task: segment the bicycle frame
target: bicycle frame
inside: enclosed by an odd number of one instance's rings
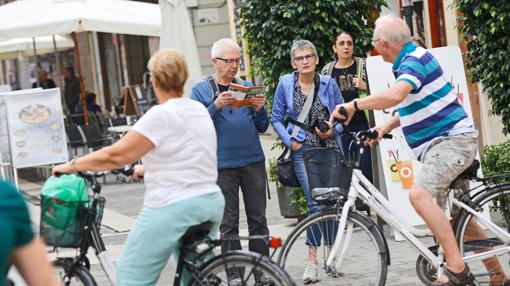
[[[98,226],[95,221],[92,221],[91,226],[90,224],[91,229],[89,234],[92,241],[92,245],[95,249],[95,253],[99,261],[102,268],[109,280],[112,285],[117,285],[116,278],[116,269],[110,255],[107,251],[100,233]]]
[[[79,253],[76,257],[72,258],[72,262],[69,262],[70,257],[57,257],[56,264],[64,266],[66,275],[70,276],[74,267],[77,267],[83,263],[89,268],[90,264],[87,254],[88,250],[91,246],[95,249],[95,253],[105,274],[112,285],[117,285],[116,278],[116,269],[112,259],[107,251],[103,240],[101,236],[99,226],[96,220],[97,209],[99,202],[101,187],[93,176],[87,177],[91,184],[91,188],[94,193],[91,207],[87,208],[88,222],[83,234],[83,239],[79,248]]]
[[[389,202],[369,180],[362,174],[361,170],[356,168],[353,172],[351,187],[348,193],[346,201],[342,210],[337,233],[337,238],[326,263],[329,267],[335,263],[339,270],[346,250],[350,243],[350,239],[353,229],[352,225],[346,227],[348,214],[353,206],[356,198],[360,197],[368,206],[394,229],[401,234],[438,270],[438,274],[442,274],[444,264],[442,251],[438,251],[439,255],[436,255],[416,237],[432,236],[429,229],[419,229],[412,226],[404,219],[399,217],[392,208]],[[510,234],[484,217],[478,212],[454,197],[452,200],[453,205],[463,209],[472,214],[482,226],[487,228],[494,232],[502,241],[508,244],[510,241]],[[463,257],[465,262],[480,260],[491,257],[498,254],[510,251],[510,245],[503,248]],[[336,255],[341,246],[342,251]],[[344,239],[344,229],[346,234]]]

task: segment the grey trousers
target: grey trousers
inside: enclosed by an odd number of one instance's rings
[[[267,226],[266,211],[266,177],[265,162],[264,161],[243,167],[219,170],[217,184],[221,189],[225,199],[225,206],[223,218],[220,227],[220,231],[222,238],[239,235],[239,188],[242,190],[243,198],[247,219],[249,235],[268,235],[269,231]],[[249,250],[268,256],[269,252],[267,244],[264,240],[257,239],[249,241]],[[222,252],[233,250],[242,250],[239,239],[222,242]]]

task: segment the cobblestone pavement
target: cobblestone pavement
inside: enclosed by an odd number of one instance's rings
[[[121,182],[111,175],[103,186],[102,195],[107,199],[105,212],[103,218],[103,225],[102,230],[107,249],[115,262],[118,258],[122,250],[122,246],[137,215],[142,205],[144,188],[142,184]],[[388,270],[387,285],[422,285],[416,276],[415,264],[418,254],[408,242],[396,242],[389,230],[385,229],[386,236],[391,254],[391,264]],[[297,219],[286,219],[280,216],[275,185],[270,185],[272,199],[268,200],[267,211],[267,219],[271,234],[275,236],[286,237],[297,223]],[[21,185],[22,189],[31,200],[30,206],[35,229],[39,220],[39,210],[36,199],[39,195],[40,185],[24,181]],[[89,256],[91,258],[93,275],[99,285],[110,285],[102,269],[91,250]],[[159,282],[160,285],[168,285],[173,281],[174,265],[173,258],[164,270]],[[262,135],[261,139],[267,158],[273,158],[277,156],[276,152],[270,150],[275,136]],[[241,215],[241,234],[247,234],[247,227],[245,215]],[[337,282],[328,283],[320,282],[315,285],[344,285]],[[300,282],[301,272],[295,274],[296,282]],[[244,214],[244,206],[241,206],[240,213]],[[302,263],[304,268],[305,262],[295,261],[296,264]],[[362,258],[357,263],[363,264]]]

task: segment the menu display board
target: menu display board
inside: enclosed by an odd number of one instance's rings
[[[54,164],[68,161],[68,153],[64,126],[62,105],[60,99],[60,89],[50,89],[33,91],[29,90],[24,93],[11,93],[4,96],[5,101],[10,151],[13,168],[20,168]]]
[[[42,91],[42,88],[29,89],[25,90],[15,91],[10,92],[10,86],[0,85],[0,155],[1,153],[0,160],[0,165],[9,165],[11,161],[10,157],[9,138],[8,134],[7,115],[7,111],[5,103],[5,97],[9,94],[16,94],[29,93],[33,92]]]

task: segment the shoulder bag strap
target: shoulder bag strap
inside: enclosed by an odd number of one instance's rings
[[[217,84],[214,78],[214,75],[208,75],[206,79],[208,82],[212,90],[212,100],[210,104],[211,104],[215,101],[219,94],[219,89]]]
[[[364,64],[364,60],[363,58],[355,57],[355,61],[357,66],[357,78],[359,79],[363,79],[363,72]],[[368,95],[367,91],[364,91],[358,90],[358,95],[360,99],[365,97],[368,96]],[[369,122],[370,122],[369,116],[369,112],[368,110],[364,110],[364,113],[368,123]],[[368,81],[366,81],[367,86],[368,88]]]
[[[354,58],[357,66],[357,76],[359,79],[363,79],[363,70],[364,60],[362,58],[356,57]]]
[[[330,62],[324,66],[321,72],[323,75],[327,75],[331,76],[332,74],[333,69],[336,63],[336,60]]]
[[[297,121],[300,122],[304,122],[304,119],[307,117],[312,105],[315,91],[315,83],[313,83],[306,97],[306,99],[303,107],[301,111],[298,116]],[[299,132],[301,128],[295,124],[291,134],[292,137],[296,136]]]

